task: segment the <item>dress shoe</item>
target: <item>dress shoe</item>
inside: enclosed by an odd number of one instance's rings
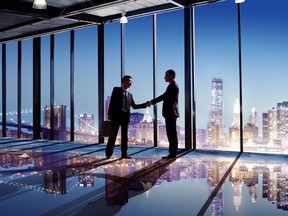
[[[169,154],[169,155],[161,157],[164,159],[176,158],[176,154]]]
[[[133,158],[127,155],[122,155],[121,157],[122,159],[126,159]]]

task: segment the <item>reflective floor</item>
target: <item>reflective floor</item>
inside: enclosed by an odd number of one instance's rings
[[[284,215],[288,213],[288,157],[242,153],[205,151],[180,151],[177,159],[162,159],[161,157],[167,154],[167,149],[155,148],[129,147],[128,153],[133,159],[120,159],[120,148],[116,145],[114,155],[109,159],[105,159],[105,144],[94,144],[40,140],[0,138],[0,201],[1,215],[52,215],[72,215],[85,216],[94,215],[152,216],[224,215],[232,216],[241,215]]]

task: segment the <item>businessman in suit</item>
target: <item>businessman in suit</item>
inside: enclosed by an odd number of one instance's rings
[[[109,137],[106,148],[106,157],[109,158],[112,156],[115,144],[116,137],[120,126],[121,126],[121,158],[132,158],[127,155],[128,143],[128,125],[130,121],[130,106],[134,109],[146,108],[146,103],[139,104],[135,104],[133,99],[133,95],[126,90],[132,85],[132,77],[126,74],[122,79],[122,87],[114,87],[112,93],[109,106],[107,119],[112,121],[112,135]]]
[[[165,81],[169,83],[169,84],[166,90],[163,94],[152,100],[146,102],[147,106],[153,105],[159,102],[163,101],[162,112],[162,114],[165,119],[166,131],[169,143],[169,155],[162,158],[175,158],[177,154],[178,146],[177,128],[176,123],[177,118],[179,117],[178,102],[179,89],[177,84],[174,79],[175,79],[176,75],[175,71],[171,69],[170,69],[165,72],[165,78],[164,76]]]

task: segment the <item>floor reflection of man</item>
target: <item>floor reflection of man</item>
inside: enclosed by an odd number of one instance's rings
[[[96,212],[101,208],[101,214],[106,215],[113,215],[120,211],[121,208],[127,203],[129,199],[145,192],[152,188],[163,174],[169,170],[167,167],[177,159],[163,159],[134,172],[133,174],[129,175],[128,170],[128,163],[114,164],[114,166],[109,166],[106,170],[106,175],[96,175],[96,177],[105,177],[105,198],[100,199],[88,205],[80,211],[76,215],[87,215],[91,212]]]

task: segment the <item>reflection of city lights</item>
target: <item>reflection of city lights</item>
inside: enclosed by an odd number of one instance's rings
[[[29,158],[30,156],[26,153],[23,154],[18,156],[18,157],[23,158]]]

